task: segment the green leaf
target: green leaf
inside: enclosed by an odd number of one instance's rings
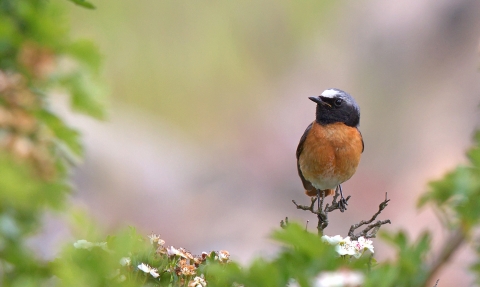
[[[467,153],[467,155],[469,158],[474,167],[477,169],[477,173],[480,169],[480,131],[477,131],[474,137],[475,142],[475,146]]]
[[[305,228],[295,223],[290,223],[286,228],[277,230],[272,234],[272,238],[291,247],[293,247],[299,252],[306,254],[311,257],[315,257],[323,255],[331,249],[328,245],[324,243],[318,235],[305,231]]]
[[[43,109],[36,113],[37,118],[48,128],[59,141],[66,145],[71,153],[78,159],[83,156],[83,148],[80,142],[80,133],[76,130],[66,126],[64,122],[54,114],[48,111]]]
[[[96,7],[94,5],[87,1],[83,0],[68,0],[76,4],[77,5],[81,6],[88,9],[95,9]]]
[[[101,62],[102,62],[102,58],[98,51],[97,46],[93,42],[86,40],[77,40],[69,45],[65,51],[80,62],[78,63],[84,64],[97,75],[98,75]]]
[[[0,153],[0,168],[2,175],[0,178],[0,213],[3,208],[18,210],[24,216],[29,217],[28,214],[34,214],[42,210],[47,206],[52,207],[57,209],[62,207],[66,193],[69,189],[67,185],[63,183],[60,179],[49,181],[43,181],[35,175],[35,172],[29,162],[16,160],[7,154]],[[23,221],[28,221],[25,217]]]
[[[98,119],[103,119],[105,116],[104,107],[101,98],[103,94],[102,89],[91,76],[79,71],[68,75],[60,80],[62,84],[69,92],[71,96],[71,105],[74,110],[91,116]]]
[[[380,237],[397,248],[397,261],[386,264],[382,264],[373,270],[373,276],[368,282],[370,283],[365,286],[419,286],[419,282],[424,282],[426,274],[425,256],[430,249],[431,237],[429,233],[425,232],[413,243],[410,242],[405,232],[401,231],[395,233],[388,233],[384,232],[380,233]],[[372,278],[378,278],[375,280],[384,280],[381,278],[388,278],[388,282],[395,282],[395,285],[385,285],[380,281],[376,282],[372,281]]]

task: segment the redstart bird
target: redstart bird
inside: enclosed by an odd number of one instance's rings
[[[363,138],[358,128],[360,119],[360,109],[355,100],[347,93],[338,89],[327,89],[319,97],[309,97],[309,99],[316,103],[316,119],[306,129],[300,140],[296,153],[298,173],[308,196],[319,196],[323,191],[325,196],[334,195],[337,187],[341,193],[340,208],[342,213],[347,203],[342,194],[341,184],[351,178],[355,172],[364,148]]]

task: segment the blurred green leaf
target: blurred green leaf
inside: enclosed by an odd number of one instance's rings
[[[83,155],[83,148],[80,142],[80,133],[76,130],[66,126],[64,122],[54,114],[48,111],[43,109],[43,110],[38,111],[36,115],[38,119],[44,123],[51,131],[58,140],[66,145],[71,152],[79,159]]]
[[[272,238],[281,243],[285,244],[291,248],[295,248],[296,251],[307,255],[310,257],[316,257],[320,255],[324,255],[333,249],[328,245],[324,243],[318,235],[305,231],[305,228],[295,223],[290,223],[286,228],[277,230],[272,233]],[[336,254],[333,251],[332,255]]]
[[[88,9],[95,9],[95,6],[89,2],[85,0],[68,0],[78,5]]]
[[[81,63],[84,64],[97,75],[98,75],[99,70],[102,59],[101,55],[99,54],[97,46],[93,42],[86,40],[77,40],[69,45],[65,51]]]
[[[7,17],[0,17],[0,55],[4,55],[13,48],[13,46],[17,44],[17,36],[15,26],[11,18]],[[4,61],[13,61],[7,57],[3,56],[4,57],[0,57],[0,68],[5,68]]]
[[[28,163],[16,160],[7,155],[0,153],[0,169],[2,172],[2,176],[0,176],[0,206],[14,208],[27,213],[34,213],[40,211],[47,206],[51,208],[57,208],[61,207],[65,196],[68,190],[68,186],[59,181],[44,181],[37,177]]]
[[[105,109],[99,98],[102,94],[101,87],[95,83],[94,79],[84,73],[80,73],[76,72],[67,76],[61,80],[62,84],[66,87],[71,94],[71,105],[74,110],[88,115],[98,119],[103,119],[105,116]]]
[[[448,173],[441,179],[430,183],[430,191],[421,196],[418,205],[421,207],[427,203],[431,203],[444,213],[448,212],[444,217],[455,219],[462,224],[462,226],[468,228],[480,221],[480,210],[477,201],[471,199],[480,197],[480,177],[476,168],[472,167],[460,166],[453,171]],[[472,157],[477,153],[471,153]]]
[[[371,273],[367,278],[364,286],[403,286],[407,287],[416,286],[421,286],[427,275],[427,268],[425,258],[427,253],[430,249],[431,235],[425,231],[415,242],[411,243],[403,230],[396,233],[391,233],[381,232],[380,237],[397,249],[397,255],[395,261],[381,264],[374,268]]]
[[[475,168],[477,173],[480,173],[480,131],[477,131],[475,134],[474,139],[475,143],[474,147],[470,148],[472,149],[468,151],[467,155]]]
[[[47,97],[52,90],[60,88],[72,93],[72,103],[76,109],[97,117],[103,115],[102,107],[94,102],[101,92],[97,80],[99,70],[100,56],[93,45],[83,41],[71,43],[68,35],[67,14],[56,1],[31,0],[0,0],[0,70],[3,88],[1,97],[2,119],[9,115],[21,115],[1,123],[0,128],[0,286],[64,286],[104,286],[110,284],[111,278],[108,274],[118,265],[114,256],[106,256],[104,250],[95,250],[88,254],[80,252],[63,252],[61,264],[42,261],[26,242],[32,234],[39,229],[45,211],[63,209],[70,186],[68,180],[70,166],[65,162],[79,159],[83,154],[79,133],[54,114],[49,111]],[[79,226],[93,235],[93,228],[84,226],[86,221],[77,216]],[[78,0],[72,2],[93,9],[92,3]],[[60,60],[69,56],[75,61],[72,66]],[[53,271],[64,279],[59,282],[53,278]],[[75,77],[69,82],[61,82],[68,76]],[[23,128],[18,128],[18,122],[25,121]],[[71,76],[71,66],[76,68]]]

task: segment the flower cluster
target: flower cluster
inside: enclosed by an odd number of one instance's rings
[[[201,255],[195,255],[183,248],[177,248],[173,246],[165,246],[165,242],[158,234],[152,234],[148,236],[150,243],[155,250],[155,255],[159,257],[167,259],[167,263],[163,270],[160,270],[142,262],[137,267],[145,273],[149,273],[154,279],[165,273],[170,274],[174,273],[183,283],[187,282],[188,286],[200,287],[208,285],[203,275],[197,276],[199,266],[206,263],[208,258],[221,263],[228,263],[230,254],[225,250],[221,250],[218,252],[214,252],[208,253],[203,251]]]
[[[366,250],[368,250],[372,253],[374,253],[374,247],[372,241],[363,237],[359,237],[357,241],[352,241],[349,236],[343,238],[339,235],[331,237],[326,235],[322,236],[322,241],[334,246],[337,253],[342,256],[349,255],[359,259],[363,255]]]
[[[147,252],[140,252],[140,254],[128,254],[129,256],[120,258],[118,267],[109,278],[118,282],[122,282],[134,278],[142,278],[156,285],[160,285],[160,281],[167,282],[172,286],[204,287],[208,285],[200,266],[215,262],[222,264],[228,263],[230,255],[228,251],[224,250],[209,253],[204,252],[200,255],[195,255],[183,248],[177,248],[173,246],[165,246],[165,242],[158,234],[151,234],[148,238],[150,242],[150,248],[147,243],[145,247]],[[96,243],[81,239],[73,244],[76,249],[84,249],[90,251],[96,247],[113,255],[114,252],[108,249],[107,242],[100,242]],[[147,258],[144,254],[150,254]]]

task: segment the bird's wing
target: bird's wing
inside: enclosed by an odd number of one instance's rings
[[[313,186],[309,181],[305,179],[300,168],[299,162],[299,158],[303,150],[303,146],[307,136],[311,129],[313,124],[313,121],[306,129],[300,140],[299,144],[298,144],[296,152],[297,164],[297,170],[300,177],[302,181],[303,185],[306,190],[316,190]]]

